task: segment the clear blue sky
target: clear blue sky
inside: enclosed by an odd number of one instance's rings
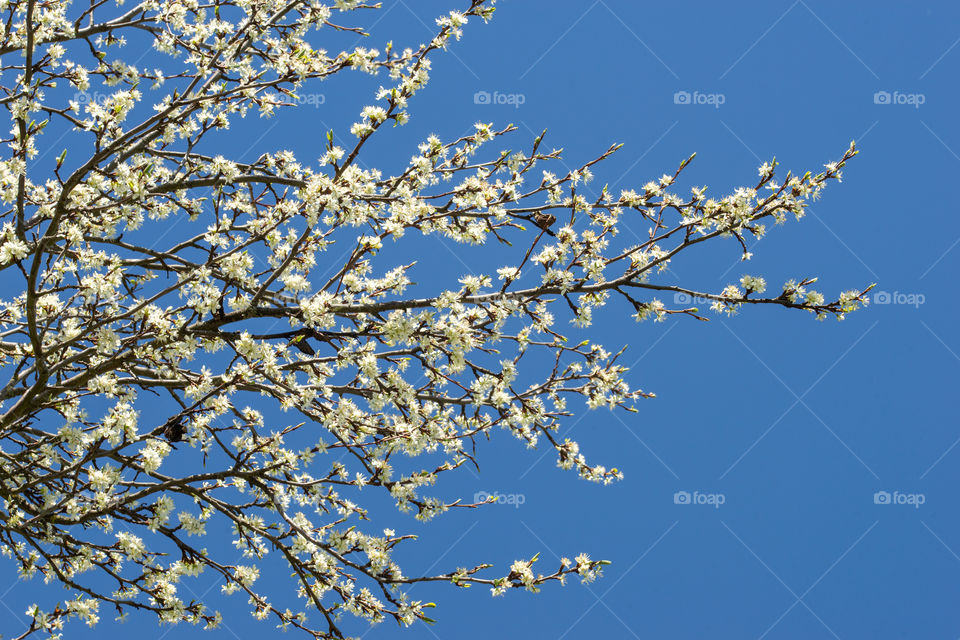
[[[542,128],[570,166],[597,156],[613,141],[626,147],[596,170],[596,187],[633,188],[672,169],[696,150],[685,184],[708,184],[715,195],[755,182],[757,166],[776,155],[784,170],[818,170],[856,139],[861,152],[803,221],[776,228],[755,249],[745,269],[734,246],[684,257],[662,281],[716,291],[747,273],[765,275],[773,287],[796,276],[820,276],[818,288],[828,294],[873,283],[891,299],[836,323],[781,309],[759,309],[702,324],[686,318],[636,325],[625,307],[613,302],[594,329],[610,349],[629,344],[630,382],[659,396],[639,404],[639,415],[581,411],[567,427],[591,460],[624,470],[625,480],[608,488],[592,485],[556,468],[552,453],[526,450],[505,434],[480,448],[481,474],[466,471],[438,489],[441,496],[470,498],[477,490],[523,496],[523,505],[456,511],[427,525],[389,516],[398,531],[421,534],[421,542],[400,552],[408,573],[439,572],[488,560],[503,574],[512,560],[540,552],[544,571],[580,551],[611,560],[604,579],[589,585],[552,586],[537,595],[516,591],[494,600],[487,589],[421,585],[413,590],[418,599],[438,602],[437,624],[402,633],[385,622],[365,638],[795,638],[955,638],[960,636],[960,429],[956,408],[960,345],[956,330],[960,231],[953,193],[960,168],[960,87],[960,5],[954,2],[676,2],[503,0],[491,24],[470,23],[462,41],[434,61],[431,85],[413,100],[411,124],[387,134],[371,164],[394,168],[430,132],[457,138],[479,121],[518,125],[509,145],[525,147]],[[250,155],[286,148],[313,160],[329,127],[342,136],[379,81],[352,75],[317,87],[324,104],[235,129],[225,148]],[[153,619],[114,627],[107,609],[97,630],[67,629],[69,638],[122,637],[228,640],[274,637],[273,623],[256,623],[239,597],[224,603],[225,628],[208,634],[183,626],[158,628]],[[429,37],[432,18],[465,2],[386,0],[366,46],[415,46]],[[436,240],[432,259],[448,273],[502,266]],[[2,598],[18,614],[44,591],[39,583],[15,583]],[[723,505],[674,504],[679,491],[723,495]],[[522,104],[476,104],[477,91],[522,96]],[[437,269],[416,273],[422,286],[441,286]],[[886,491],[892,499],[924,504],[875,504],[875,493]],[[249,151],[256,127],[273,128]],[[202,577],[188,587],[200,595],[210,586]],[[676,92],[688,92],[691,104],[677,104]],[[360,636],[366,626],[346,626]]]

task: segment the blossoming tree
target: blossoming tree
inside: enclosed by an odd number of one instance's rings
[[[154,0],[71,4],[63,0],[12,0],[4,4],[2,101],[12,118],[7,155],[0,161],[3,385],[0,396],[0,547],[26,578],[36,574],[70,588],[70,599],[31,607],[28,631],[56,633],[71,616],[93,624],[106,610],[216,627],[221,617],[207,603],[184,597],[177,584],[202,572],[249,599],[254,615],[322,637],[340,637],[343,615],[408,624],[427,616],[404,588],[421,580],[486,585],[496,594],[575,576],[592,580],[603,565],[583,554],[538,574],[533,559],[516,561],[507,573],[491,574],[487,563],[431,575],[410,575],[390,555],[410,535],[364,529],[367,511],[353,496],[385,491],[400,510],[424,520],[476,504],[449,503],[428,495],[441,474],[475,462],[473,439],[504,429],[529,444],[554,448],[559,466],[606,484],[621,474],[586,460],[575,442],[557,436],[570,399],[582,398],[590,408],[629,410],[644,393],[629,386],[617,356],[592,341],[568,342],[563,326],[588,327],[594,310],[609,303],[643,319],[702,312],[659,300],[677,293],[710,300],[715,311],[731,313],[750,305],[775,305],[838,318],[866,303],[865,291],[848,291],[829,301],[801,277],[767,294],[763,278],[748,276],[716,293],[657,283],[657,274],[691,246],[723,237],[735,238],[747,259],[746,238],[763,236],[765,225],[797,217],[855,153],[853,146],[821,173],[776,177],[776,162],[763,165],[752,186],[713,200],[699,187],[684,195],[669,190],[685,166],[635,190],[582,195],[594,167],[617,147],[573,170],[550,173],[560,152],[544,150],[541,135],[519,151],[488,151],[513,129],[477,123],[474,134],[454,140],[427,137],[396,176],[365,168],[376,162],[364,148],[383,126],[404,124],[410,98],[427,83],[431,58],[457,38],[468,19],[490,19],[493,0],[473,0],[438,21],[435,37],[417,48],[329,52],[314,46],[325,31],[360,31],[340,23],[352,11],[377,9],[358,0],[335,0],[333,8],[312,0]],[[269,149],[249,164],[219,156],[210,139],[241,115],[282,117],[312,84],[347,69],[381,76],[385,83],[339,145],[331,134],[318,162]],[[514,258],[426,296],[405,295],[417,266],[387,262],[378,249],[430,234],[472,245],[503,244]],[[260,569],[272,562],[289,572],[300,600],[277,599],[256,584]],[[246,557],[242,565],[202,540],[208,528],[228,537]],[[149,69],[123,57],[126,38],[151,45]],[[616,237],[624,220],[649,226],[649,237],[630,245]],[[335,245],[347,257],[324,275]],[[177,463],[184,448],[203,464]],[[66,138],[43,137],[60,126]],[[81,99],[96,89],[103,100]]]

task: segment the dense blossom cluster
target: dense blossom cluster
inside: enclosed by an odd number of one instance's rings
[[[477,507],[429,495],[440,474],[475,462],[474,439],[502,429],[528,444],[555,448],[558,465],[594,482],[612,482],[621,472],[588,462],[576,443],[556,435],[574,397],[591,408],[628,409],[645,393],[628,385],[619,354],[587,340],[572,345],[563,326],[589,327],[596,310],[615,300],[641,320],[679,314],[700,317],[697,307],[672,308],[661,299],[668,291],[711,300],[715,311],[732,313],[750,304],[778,305],[838,318],[866,303],[865,291],[846,291],[830,302],[803,277],[772,292],[763,277],[747,275],[716,294],[656,283],[656,277],[680,252],[713,238],[735,237],[747,259],[746,236],[761,237],[767,224],[798,218],[855,153],[853,146],[821,173],[775,177],[776,162],[763,165],[757,184],[714,200],[700,187],[686,195],[670,190],[686,165],[638,189],[585,197],[594,166],[618,147],[573,170],[553,173],[560,152],[542,150],[543,135],[526,151],[486,151],[510,130],[483,123],[456,141],[427,137],[399,175],[386,175],[359,162],[366,142],[384,126],[407,122],[409,101],[429,80],[430,56],[459,37],[469,18],[490,19],[493,1],[479,0],[438,20],[435,38],[415,48],[358,48],[334,54],[316,47],[317,31],[357,31],[335,22],[350,11],[375,9],[359,0],[320,2],[153,0],[72,5],[64,0],[15,0],[3,4],[0,49],[18,64],[1,82],[10,117],[9,155],[0,161],[0,270],[5,271],[0,308],[0,551],[18,561],[22,574],[64,584],[77,596],[53,608],[31,608],[32,628],[55,634],[71,616],[93,625],[106,612],[151,611],[163,621],[218,625],[220,615],[183,593],[177,583],[202,572],[217,575],[224,593],[244,593],[256,617],[325,637],[340,637],[343,612],[376,622],[390,617],[406,625],[425,618],[424,603],[409,599],[403,587],[425,579],[485,585],[495,594],[574,576],[593,581],[604,564],[581,554],[547,573],[535,572],[535,558],[514,562],[506,576],[486,577],[487,563],[427,576],[408,575],[391,559],[394,547],[413,536],[364,529],[359,490],[386,492],[401,510],[426,520],[455,507]],[[207,137],[244,116],[281,116],[311,84],[348,69],[378,75],[386,82],[338,145],[333,134],[316,162],[273,151],[245,164],[208,152]],[[416,264],[393,264],[382,254],[407,235],[433,235],[469,245],[500,243],[516,248],[513,263],[491,265],[428,297],[409,296]],[[288,568],[302,601],[276,602],[258,586],[261,569],[272,562]],[[196,541],[227,525],[243,564]],[[649,226],[649,238],[630,245],[617,235],[625,223]],[[152,43],[149,68],[128,56],[127,40]],[[186,469],[176,459],[186,453],[203,464]],[[62,128],[70,142],[59,143],[44,131]],[[40,151],[58,143],[57,159],[45,161]],[[297,417],[281,424],[279,408]]]

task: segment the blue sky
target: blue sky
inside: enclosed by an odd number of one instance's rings
[[[527,450],[504,434],[479,448],[481,471],[449,478],[437,491],[446,497],[498,492],[522,504],[456,511],[425,525],[390,515],[398,531],[417,533],[421,541],[399,552],[409,574],[436,573],[489,560],[504,574],[511,561],[540,552],[544,572],[581,550],[612,561],[601,581],[492,598],[486,589],[455,590],[447,585],[417,585],[416,598],[438,602],[437,623],[402,632],[384,623],[364,637],[485,638],[492,636],[562,638],[944,638],[960,636],[960,512],[955,494],[960,482],[960,433],[955,404],[960,348],[956,328],[960,231],[953,191],[960,165],[960,125],[956,119],[960,62],[960,5],[950,2],[835,3],[812,0],[725,3],[502,1],[491,24],[470,23],[462,41],[434,60],[431,84],[412,102],[410,125],[388,133],[365,163],[393,168],[431,131],[446,139],[466,134],[477,120],[518,127],[508,144],[526,147],[542,129],[570,166],[592,159],[616,141],[626,146],[595,170],[595,187],[634,188],[669,171],[697,151],[683,184],[707,184],[715,195],[756,182],[756,167],[776,155],[783,170],[816,171],[856,140],[861,152],[802,220],[772,230],[743,265],[734,242],[676,261],[661,282],[716,292],[746,273],[764,275],[773,287],[794,277],[819,276],[818,289],[828,294],[876,283],[874,304],[839,323],[781,309],[755,309],[702,323],[683,317],[637,325],[625,307],[613,302],[592,331],[613,350],[627,344],[631,384],[658,394],[632,414],[579,410],[566,427],[590,460],[623,469],[625,480],[608,488],[592,485],[556,468],[551,452]],[[353,76],[316,86],[323,103],[234,129],[223,149],[251,156],[285,148],[314,159],[329,127],[343,137],[380,80]],[[273,624],[254,622],[240,599],[223,603],[227,624],[216,633],[158,627],[152,619],[115,627],[107,610],[97,630],[68,629],[68,637],[210,638],[220,640],[272,637]],[[371,15],[369,46],[415,46],[430,36],[433,18],[465,3],[384,0],[386,11]],[[444,276],[503,266],[484,252],[467,252],[437,239],[417,276],[422,287],[445,287]],[[46,592],[38,583],[14,583],[2,598],[17,613]],[[199,595],[210,586],[201,579],[189,586]],[[341,34],[329,48],[354,44]]]

